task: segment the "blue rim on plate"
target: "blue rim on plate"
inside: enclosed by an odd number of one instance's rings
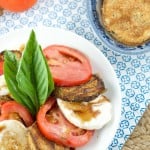
[[[102,42],[108,46],[108,48],[109,48],[114,51],[124,54],[141,54],[149,51],[150,53],[150,42],[148,42],[142,45],[134,47],[130,47],[117,42],[107,34],[105,30],[101,24],[100,25],[99,18],[98,14],[96,10],[97,1],[99,0],[88,0],[87,2],[87,6],[88,14],[91,24],[94,30],[97,35],[101,40]]]

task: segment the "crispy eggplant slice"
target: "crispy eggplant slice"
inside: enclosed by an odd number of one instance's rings
[[[20,59],[22,54],[21,51],[17,50],[11,50],[11,52],[13,52],[19,60],[19,57]],[[5,49],[4,51],[0,52],[0,61],[4,61],[4,57]]]
[[[0,101],[4,101],[5,102],[13,100],[9,95],[3,95],[5,96],[0,96]]]
[[[71,150],[70,148],[62,146],[63,145],[59,145],[53,142],[46,139],[40,132],[38,128],[36,123],[33,124],[33,125],[28,128],[28,140],[30,147],[31,150]]]
[[[96,75],[93,75],[90,80],[86,83],[82,84],[78,86],[68,87],[60,87],[56,86],[54,91],[53,94],[55,98],[59,98],[66,101],[76,102],[80,102],[85,101],[87,102],[92,100],[96,98],[98,95],[102,94],[105,90],[105,86],[103,80]]]

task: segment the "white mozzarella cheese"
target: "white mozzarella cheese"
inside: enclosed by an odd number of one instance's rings
[[[23,124],[18,121],[14,120],[4,120],[6,121],[1,121],[0,124],[0,150],[4,150],[8,149],[15,150],[26,150],[27,148],[28,143],[27,136],[27,130],[24,126]]]
[[[10,93],[6,84],[6,82],[4,76],[5,75],[0,75],[0,96],[9,95]]]
[[[57,101],[58,105],[61,110],[63,114],[69,122],[70,122],[76,126],[81,128],[84,129],[92,130],[95,129],[99,129],[101,128],[108,123],[111,119],[112,115],[111,116],[112,112],[111,113],[112,108],[111,103],[106,99],[105,98],[105,97],[100,95],[95,99],[91,101],[90,102],[90,106],[92,110],[91,113],[96,113],[92,117],[84,120],[82,117],[85,115],[86,118],[86,115],[84,114],[80,116],[81,115],[77,115],[77,113],[73,110],[67,107],[66,103],[69,103],[60,99],[57,99]],[[88,106],[88,102],[82,102],[82,105]],[[83,110],[83,113],[86,113],[86,111],[84,112]],[[73,101],[72,104],[73,106]],[[90,113],[89,115],[91,115]]]

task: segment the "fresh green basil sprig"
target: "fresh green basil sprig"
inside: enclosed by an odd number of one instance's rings
[[[54,89],[54,84],[51,73],[46,60],[44,56],[43,55],[41,47],[37,42],[35,33],[32,29],[30,36],[28,40],[22,55],[21,59],[19,61],[15,56],[15,54],[10,51],[6,51],[4,57],[4,74],[6,82],[6,83],[11,94],[14,99],[15,100],[28,108],[30,112],[34,115],[38,112],[40,106],[44,104],[47,98],[51,93]]]

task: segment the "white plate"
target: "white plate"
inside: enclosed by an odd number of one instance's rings
[[[89,58],[93,68],[93,73],[95,73],[100,74],[100,75],[104,81],[105,85],[107,89],[106,95],[110,100],[112,104],[113,109],[112,111],[112,115],[113,117],[110,123],[106,125],[103,129],[96,131],[94,136],[88,144],[80,148],[77,148],[77,150],[106,150],[109,145],[112,141],[119,124],[121,112],[121,94],[119,84],[114,71],[111,65],[108,61],[106,57],[102,54],[100,50],[96,48],[93,44],[81,37],[71,32],[60,29],[52,28],[44,28],[40,27],[42,28],[35,28],[34,30],[36,33],[37,38],[39,43],[40,43],[43,48],[51,44],[61,44],[69,46],[77,49],[81,51],[86,54]],[[7,34],[1,37],[0,38],[0,50],[9,49],[17,49],[19,48],[21,44],[26,43],[30,33],[31,29],[21,29]]]

